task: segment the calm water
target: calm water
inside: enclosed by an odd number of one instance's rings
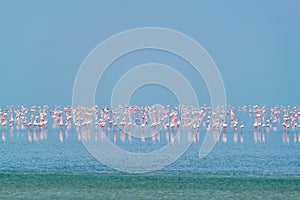
[[[189,150],[176,162],[162,170],[145,174],[129,174],[118,172],[103,165],[91,157],[77,137],[75,132],[69,132],[68,140],[64,137],[64,142],[59,141],[59,131],[48,131],[46,140],[28,142],[27,132],[15,131],[6,133],[6,142],[0,142],[0,199],[28,198],[33,199],[50,198],[75,199],[109,199],[113,198],[124,199],[189,199],[210,198],[218,199],[229,198],[242,198],[295,199],[300,198],[300,143],[293,140],[293,133],[289,133],[290,143],[288,144],[283,142],[282,132],[271,132],[265,135],[266,141],[254,143],[253,131],[245,131],[243,135],[246,142],[234,144],[233,135],[229,130],[227,134],[227,143],[220,141],[206,158],[199,160],[197,155],[200,147],[199,143],[193,144]],[[123,147],[140,149],[146,151],[156,146],[163,145],[163,141],[155,146],[151,142],[129,144],[127,141],[124,145],[119,139],[115,142]],[[200,141],[204,137],[200,134]]]

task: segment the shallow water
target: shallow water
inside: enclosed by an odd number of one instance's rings
[[[52,130],[47,132],[47,140],[28,142],[27,133],[15,130],[11,136],[7,131],[6,142],[0,143],[0,180],[1,190],[0,199],[31,198],[93,199],[97,198],[104,199],[118,198],[125,199],[192,199],[207,198],[212,199],[234,198],[238,199],[245,198],[296,199],[300,197],[300,142],[293,142],[293,134],[289,134],[290,140],[289,144],[283,142],[282,132],[270,132],[266,137],[266,141],[255,143],[252,130],[243,132],[245,142],[234,144],[233,139],[233,133],[227,132],[228,143],[219,141],[211,153],[205,158],[200,160],[197,155],[200,147],[199,143],[192,144],[189,150],[176,162],[159,171],[143,174],[129,174],[116,171],[105,166],[92,157],[77,138],[75,132],[69,132],[69,137],[62,142],[59,138],[59,131]],[[152,142],[138,143],[123,143],[119,139],[115,142],[120,146],[147,151],[153,147]],[[156,147],[165,143],[161,142]],[[201,134],[200,141],[204,137]]]
[[[161,172],[141,175],[137,175],[118,173],[111,173],[107,172],[103,173],[95,172],[75,173],[59,171],[55,172],[31,172],[12,171],[8,172],[1,172],[0,176],[2,185],[1,199],[6,198],[53,198],[72,199],[76,198],[81,199],[93,199],[97,198],[104,199],[118,198],[125,199],[186,199],[213,198],[217,199],[226,198],[252,198],[291,199],[299,198],[299,187],[300,181],[299,177],[278,177],[260,176],[238,175],[195,173],[171,172]]]

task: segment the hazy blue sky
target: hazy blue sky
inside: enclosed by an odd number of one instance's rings
[[[171,28],[186,34],[193,38],[207,50],[217,65],[222,75],[226,88],[228,104],[299,104],[300,96],[299,88],[300,74],[300,1],[276,1],[272,0],[258,1],[182,1],[178,4],[173,1],[109,1],[105,2],[95,1],[29,1],[0,0],[0,82],[1,88],[0,105],[35,104],[60,104],[71,105],[73,83],[78,69],[86,56],[97,44],[112,35],[125,30],[139,27],[152,26]],[[183,74],[192,82],[193,87],[197,90],[200,103],[209,103],[207,91],[203,82],[186,63],[175,56],[163,52],[146,50],[140,52],[136,52],[118,60],[106,73],[105,94],[96,94],[97,102],[101,104],[107,104],[111,90],[116,80],[127,70],[136,65],[151,62],[157,62],[177,66],[184,66]],[[168,103],[166,99],[170,92],[158,87],[147,86],[137,91],[135,98],[137,102],[153,103],[153,93],[158,93],[157,102]]]

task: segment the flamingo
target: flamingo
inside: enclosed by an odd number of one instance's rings
[[[245,122],[244,121],[242,125],[240,125],[240,129],[243,130],[245,126]]]

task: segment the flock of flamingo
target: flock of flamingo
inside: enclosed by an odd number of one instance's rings
[[[214,134],[214,139],[226,143],[228,136],[231,132],[234,143],[244,143],[244,135],[252,132],[255,143],[264,143],[270,131],[276,132],[278,131],[282,132],[282,141],[287,144],[290,144],[290,135],[293,135],[293,139],[294,143],[300,143],[300,106],[277,106],[270,108],[264,106],[218,106],[214,109],[206,105],[198,108],[191,106],[169,106],[155,105],[151,107],[147,106],[119,106],[114,109],[96,106],[88,108],[79,106],[77,107],[67,107],[55,106],[52,109],[47,106],[30,106],[32,107],[20,106],[15,107],[10,106],[0,109],[0,121],[2,128],[2,140],[6,143],[8,131],[11,138],[17,133],[17,137],[27,137],[29,142],[45,140],[47,137],[47,130],[51,129],[54,135],[58,133],[59,140],[63,143],[69,136],[69,132],[74,134],[78,140],[104,139],[111,136],[114,143],[119,139],[124,143],[127,139],[130,143],[133,138],[139,138],[143,143],[150,137],[155,144],[156,141],[160,142],[162,135],[165,135],[165,140],[174,144],[176,139],[180,143],[180,130],[186,129],[190,139],[195,143],[200,141],[200,135],[212,130]]]

